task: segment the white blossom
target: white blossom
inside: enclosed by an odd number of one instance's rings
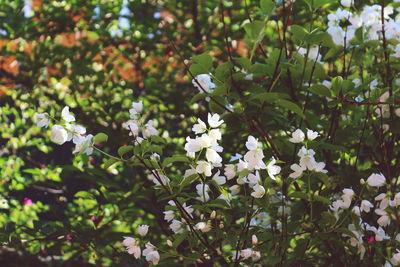
[[[273,156],[270,161],[266,168],[269,176],[271,179],[276,180],[275,175],[279,174],[281,170],[281,167],[277,165],[275,165],[276,161],[276,160]]]
[[[86,136],[81,136],[78,138],[77,139],[75,144],[76,144],[75,148],[73,152],[74,153],[80,153],[88,155],[91,155],[93,152],[92,142],[93,136],[94,135],[90,134]]]
[[[220,118],[219,114],[210,114],[209,112],[208,117],[208,124],[209,124],[211,128],[216,128],[220,126],[224,121],[222,120],[220,120]]]
[[[75,121],[75,117],[70,113],[69,108],[68,106],[65,106],[62,111],[62,118],[67,122],[71,122]]]
[[[319,138],[319,136],[318,132],[310,130],[311,129],[307,129],[307,139],[309,140],[313,140],[317,138],[318,136]]]
[[[122,243],[126,248],[126,249],[129,254],[133,254],[136,259],[139,259],[141,254],[141,250],[137,243],[136,239],[135,239],[131,237],[124,237],[124,239]]]
[[[194,87],[198,88],[198,89],[200,93],[204,93],[204,91],[207,93],[212,93],[214,88],[216,87],[214,83],[211,80],[211,79],[210,75],[206,74],[199,74],[201,75],[197,75],[192,81]]]
[[[195,134],[199,134],[204,133],[207,129],[207,127],[205,123],[199,118],[197,119],[198,123],[193,125],[192,130]]]
[[[138,231],[139,235],[143,237],[147,235],[149,227],[148,225],[141,225],[138,227]]]
[[[38,119],[37,124],[38,127],[43,127],[47,128],[50,122],[49,118],[47,113],[37,113],[36,116],[37,121]]]
[[[160,256],[154,245],[153,245],[149,242],[145,244],[146,248],[143,251],[142,255],[145,257],[146,257],[146,261],[151,262],[155,265],[157,265],[160,259]]]
[[[68,133],[66,129],[62,126],[58,125],[53,125],[51,134],[50,139],[57,143],[57,144],[61,145],[67,141],[68,139]]]
[[[370,175],[367,180],[368,185],[369,185],[373,187],[379,187],[383,186],[386,182],[386,181],[385,177],[381,174],[374,173]]]
[[[258,184],[257,183],[254,187],[253,185],[253,189],[254,191],[250,194],[255,198],[262,198],[264,196],[265,192],[265,191],[264,187]]]
[[[304,133],[301,129],[297,129],[296,131],[292,133],[292,137],[288,140],[293,143],[298,143],[303,142],[305,138],[305,134]]]

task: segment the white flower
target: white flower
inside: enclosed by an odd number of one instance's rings
[[[386,235],[386,234],[383,228],[379,227],[375,232],[375,240],[380,242],[381,241],[390,239],[390,237]]]
[[[362,200],[361,205],[361,210],[367,212],[365,213],[369,213],[371,208],[375,207],[374,206],[372,203],[367,200]]]
[[[75,148],[73,152],[74,153],[82,153],[87,155],[91,155],[93,152],[93,147],[91,147],[92,143],[93,135],[90,134],[86,136],[81,136],[77,139]]]
[[[340,1],[341,5],[345,6],[343,7],[347,7],[349,8],[353,3],[354,5],[354,0],[342,0]]]
[[[210,197],[208,193],[209,189],[209,186],[206,184],[200,184],[196,185],[197,194],[200,196],[196,198],[202,202],[206,202],[209,201]]]
[[[390,261],[392,261],[390,262],[394,265],[399,265],[400,263],[400,250],[397,249],[397,251],[396,249],[397,253],[393,255],[393,256]]]
[[[230,187],[229,188],[229,189],[232,195],[237,195],[240,191],[240,186],[238,185],[234,185]]]
[[[172,221],[175,217],[174,211],[172,210],[168,210],[163,212],[164,214],[164,219],[169,222],[170,221]]]
[[[36,115],[37,121],[38,119],[37,126],[39,127],[43,127],[47,128],[50,122],[49,117],[48,119],[48,114],[46,113],[37,113]]]
[[[262,161],[264,157],[263,151],[260,149],[255,149],[257,150],[252,150],[247,152],[244,157],[244,159],[247,163],[247,168],[250,170],[256,169],[257,170],[261,169],[265,169],[266,167],[265,163]]]
[[[371,174],[367,180],[367,182],[370,186],[375,187],[379,187],[383,186],[386,182],[386,181],[385,177],[381,174],[380,174],[375,173]]]
[[[305,137],[305,135],[301,129],[297,129],[296,131],[292,133],[292,137],[289,140],[290,142],[295,143],[299,143],[304,141]]]
[[[51,134],[50,139],[57,143],[57,144],[61,145],[67,141],[68,139],[68,133],[66,129],[62,126],[58,125],[53,125]]]
[[[149,227],[148,225],[140,225],[138,229],[138,231],[139,235],[143,237],[147,235]]]
[[[136,113],[134,114],[138,113],[141,113],[143,110],[143,102],[141,101],[137,102],[133,102],[132,105],[132,110]],[[130,113],[132,113],[131,111]]]
[[[342,190],[343,194],[349,196],[349,197],[353,197],[354,196],[354,192],[353,190],[349,188],[346,188]]]
[[[395,238],[396,240],[396,241],[400,242],[400,233],[398,233]]]
[[[250,248],[246,248],[248,249],[244,249],[240,251],[240,256],[244,258],[245,259],[250,258],[252,256],[253,252],[254,251]]]
[[[156,135],[158,134],[157,130],[153,127],[153,123],[155,123],[151,120],[149,120],[144,126],[143,132],[143,136],[146,138],[150,137],[151,136]]]
[[[207,127],[205,123],[199,118],[198,119],[198,123],[193,125],[192,130],[195,134],[199,134],[204,133],[207,129]]]
[[[360,217],[361,215],[361,210],[359,206],[354,206],[352,210],[353,213]]]
[[[241,172],[243,170],[248,168],[248,163],[240,159],[238,163],[237,164],[237,172]]]
[[[224,176],[220,176],[220,170],[216,171],[218,172],[211,178],[219,185],[222,185],[226,183],[226,178]]]
[[[252,237],[252,242],[253,246],[256,246],[258,242],[258,240],[257,236],[253,234]]]
[[[238,160],[244,157],[240,154],[238,153],[234,154],[236,155],[231,156],[230,161],[230,162]]]
[[[206,151],[206,155],[207,161],[208,161],[213,164],[219,165],[222,161],[222,159],[214,149],[210,148],[209,147]]]
[[[250,194],[255,198],[262,198],[264,196],[265,192],[265,191],[264,187],[258,184],[256,184],[253,188],[254,191]]]
[[[146,245],[146,247],[143,251],[142,255],[145,257],[146,257],[146,261],[151,262],[155,265],[157,265],[160,259],[160,256],[154,245],[152,245],[149,241]]]
[[[141,250],[139,246],[136,245],[136,241],[134,238],[130,237],[124,237],[123,244],[126,248],[126,249],[129,254],[133,254],[136,259],[139,259],[141,254]]]
[[[290,167],[294,172],[289,175],[289,177],[296,179],[297,178],[301,176],[304,170],[305,172],[306,168],[307,167],[296,164],[292,164]]]
[[[138,136],[139,132],[139,124],[138,126],[137,122],[133,121],[129,121],[127,122],[123,125],[125,129],[129,130],[130,131],[129,133],[130,137],[131,135]]]
[[[298,53],[304,57],[307,55],[308,60],[313,61],[315,61],[320,62],[321,56],[319,52],[319,51],[318,47],[309,47],[309,49],[304,48],[300,48],[298,49]]]
[[[252,136],[248,136],[248,138],[246,144],[245,144],[247,148],[249,151],[256,150],[258,147],[258,139],[257,139]]]
[[[212,166],[209,162],[205,161],[198,161],[197,164],[196,170],[198,174],[204,173],[207,177],[212,175]]]
[[[224,173],[227,179],[229,180],[233,179],[236,175],[236,170],[235,172],[236,166],[233,164],[226,164],[224,169]]]
[[[184,230],[182,222],[179,221],[174,219],[170,225],[171,230],[175,233],[182,233]]]
[[[247,176],[246,181],[251,187],[255,185],[256,184],[260,183],[261,179],[260,178],[259,172],[257,171],[256,170],[255,174],[252,173]]]
[[[390,224],[390,218],[385,210],[379,209],[375,209],[375,213],[380,216],[381,216],[377,221],[377,222],[380,226],[384,227]]]
[[[210,114],[209,112],[208,117],[208,124],[209,124],[211,128],[216,128],[220,126],[224,121],[222,120],[220,120],[220,118],[219,114]]]
[[[75,121],[75,117],[70,113],[69,108],[68,106],[65,106],[62,111],[62,117],[66,122],[70,122]]]
[[[318,132],[313,131],[309,129],[307,129],[307,139],[309,140],[313,140],[317,138],[317,137],[321,135],[318,134]]]
[[[268,174],[271,179],[276,180],[275,175],[279,174],[281,170],[281,167],[276,165],[275,166],[276,161],[274,157],[272,157],[270,163],[266,166]]]
[[[71,124],[67,123],[65,126],[65,127],[68,132],[68,137],[67,141],[71,141],[72,140],[74,144],[77,144],[78,140],[86,133],[86,128],[80,125]]]
[[[215,145],[216,143],[217,145],[217,141],[222,139],[222,137],[220,129],[214,129],[210,130],[208,135],[211,140],[211,143]]]
[[[199,74],[201,75],[197,75],[192,81],[193,85],[201,92],[199,93],[204,93],[204,91],[207,93],[212,93],[213,91],[212,89],[216,87],[214,83],[212,83],[210,75],[206,74]]]
[[[208,232],[212,229],[211,224],[210,222],[200,222],[196,224],[195,227],[197,229],[203,232]]]

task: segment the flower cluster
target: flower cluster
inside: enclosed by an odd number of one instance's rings
[[[296,163],[291,165],[290,167],[293,171],[289,176],[292,178],[298,178],[302,176],[303,172],[307,170],[316,172],[327,173],[327,170],[325,170],[325,163],[321,162],[317,162],[314,157],[315,153],[314,149],[308,149],[304,146],[302,146],[297,154],[299,158],[299,164]],[[292,133],[292,137],[288,140],[293,143],[300,143],[305,141],[305,135],[303,131],[299,129]],[[307,132],[307,139],[311,141],[317,138],[320,135],[316,132],[308,129]]]
[[[136,142],[139,143],[145,139],[147,139],[152,136],[157,135],[158,133],[154,126],[154,121],[149,119],[146,123],[144,116],[142,116],[143,109],[143,105],[142,100],[138,102],[133,102],[132,107],[129,111],[130,115],[130,120],[124,124],[125,128],[131,132],[128,134],[134,137]]]
[[[399,42],[400,40],[400,22],[399,17],[391,18],[394,12],[393,7],[389,6],[384,8],[383,12],[384,16],[383,23],[382,25],[382,7],[379,5],[374,5],[370,6],[364,6],[360,14],[356,14],[346,9],[339,9],[334,13],[328,14],[328,27],[327,32],[331,35],[333,40],[336,45],[349,46],[350,42],[355,36],[356,30],[361,29],[366,41],[373,40],[378,40],[382,39],[382,29],[385,29],[385,37],[388,39],[393,39]],[[351,4],[348,0],[342,1],[342,5],[349,8]],[[347,22],[349,26],[342,27],[343,22]],[[397,56],[398,45],[392,48],[397,50],[395,56]]]
[[[60,145],[64,144],[65,142],[72,141],[76,145],[73,153],[83,153],[89,155],[93,153],[92,143],[93,135],[90,134],[86,135],[86,128],[82,126],[73,123],[77,119],[70,113],[68,105],[63,108],[61,115],[62,119],[60,123],[61,125],[57,124],[53,125],[50,138],[56,143]],[[37,124],[40,127],[48,127],[50,123],[50,116],[46,113],[37,113],[36,117],[38,121]]]
[[[136,259],[138,259],[142,256],[146,258],[146,261],[153,263],[155,265],[157,265],[160,259],[160,255],[155,246],[148,242],[145,245],[145,249],[141,250],[140,243],[140,241],[134,238],[130,237],[125,237],[122,243],[124,247],[125,246],[128,253],[133,255]],[[138,232],[141,237],[145,237],[147,235],[149,227],[148,225],[140,225],[138,229]]]

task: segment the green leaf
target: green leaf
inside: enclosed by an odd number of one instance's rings
[[[246,70],[249,69],[252,63],[251,63],[250,59],[242,57],[238,58],[234,58],[234,59],[242,68]]]
[[[131,152],[133,152],[134,147],[129,145],[127,146],[123,146],[118,149],[118,155],[121,157],[123,157],[126,153]]]
[[[322,196],[318,195],[314,195],[313,198],[313,199],[317,201],[322,202],[325,204],[330,205],[331,203],[332,202],[328,199]]]
[[[261,35],[262,36],[263,36],[263,32],[264,30],[265,24],[263,21],[255,20],[250,23],[245,24],[244,27],[245,30],[248,36],[255,41],[259,40]]]
[[[233,65],[231,62],[226,62],[217,66],[217,67],[215,70],[215,75],[217,79],[221,81],[225,81],[229,79],[230,77],[231,72]]]
[[[322,96],[327,97],[331,97],[331,91],[325,86],[320,84],[316,84],[316,85],[311,86],[308,90],[313,93]]]
[[[301,109],[298,105],[293,102],[287,100],[281,99],[278,100],[274,103],[279,106],[287,109],[297,114],[302,117],[304,117],[304,115]]]
[[[303,42],[306,36],[308,36],[309,32],[303,27],[298,25],[291,25],[291,27],[290,31],[293,35],[294,39],[298,42]]]
[[[188,157],[180,155],[176,155],[174,156],[165,158],[163,161],[162,165],[165,167],[166,167],[171,164],[175,162],[189,162],[190,160],[189,161]]]
[[[284,93],[270,92],[265,92],[267,93],[263,93],[255,94],[251,95],[250,100],[255,100],[255,99],[263,101],[270,103],[273,103],[278,100],[283,99],[289,99],[290,97],[290,96]]]
[[[212,58],[207,52],[199,55],[197,55],[192,57],[192,60],[199,65],[204,69],[204,72],[202,73],[209,73],[212,67]]]
[[[270,15],[272,12],[275,6],[275,3],[271,0],[260,0],[260,6],[261,10],[265,15],[270,16]]]
[[[334,92],[336,96],[342,89],[343,83],[343,78],[340,76],[338,76],[332,79],[332,89]]]
[[[114,163],[119,162],[117,159],[111,158],[109,159],[103,164],[103,168],[106,169],[107,169],[113,165]]]
[[[194,174],[190,175],[184,178],[183,179],[179,185],[181,190],[186,186],[192,183],[198,179],[199,177],[199,175],[197,174]]]
[[[93,139],[93,141],[94,143],[107,142],[108,138],[109,137],[105,134],[103,133],[99,133],[95,135]]]
[[[165,139],[157,135],[153,135],[152,137],[151,135],[151,140],[156,143],[161,143],[165,144],[166,143]]]

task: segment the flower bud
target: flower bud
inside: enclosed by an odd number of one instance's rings
[[[216,212],[214,209],[211,213],[210,217],[211,219],[215,219],[216,217]]]
[[[168,239],[167,241],[167,245],[171,247],[173,247],[173,245],[172,241]]]
[[[146,234],[148,233],[149,226],[147,225],[140,225],[138,229],[138,231],[139,235],[143,237],[147,235]]]
[[[257,236],[253,234],[252,237],[252,242],[253,246],[256,246],[258,242],[258,240]]]

